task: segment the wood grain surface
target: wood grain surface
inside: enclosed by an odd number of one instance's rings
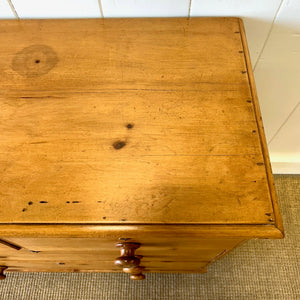
[[[1,224],[36,223],[159,224],[239,224],[279,226],[276,198],[271,180],[266,146],[263,140],[261,121],[253,89],[248,76],[250,72],[245,44],[242,38],[239,18],[173,18],[166,19],[49,20],[0,21],[0,67],[3,71],[0,81],[0,160]]]

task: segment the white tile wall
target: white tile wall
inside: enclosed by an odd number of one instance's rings
[[[262,49],[271,27],[272,22],[282,0],[192,0],[191,5],[191,16],[235,16],[242,17],[244,22],[247,38],[252,64],[254,66]]]
[[[299,103],[288,120],[269,145],[270,157],[272,161],[273,171],[277,173],[296,173],[300,174],[300,100]]]
[[[282,155],[281,156],[282,161],[289,161],[290,153],[295,153],[295,149],[300,148],[300,140],[296,133],[300,131],[300,117],[294,119],[297,114],[290,115],[292,111],[300,101],[300,0],[285,0],[279,12],[269,38],[255,70],[256,83],[265,127],[266,134],[268,141],[273,140],[270,144],[270,153],[274,160],[278,160],[278,154],[281,148]],[[289,123],[290,121],[295,127],[294,131]],[[300,164],[300,153],[297,152],[299,162]],[[284,126],[281,125],[286,122]],[[287,133],[291,130],[290,134]]]
[[[8,19],[15,18],[15,17],[12,10],[9,5],[7,1],[8,0],[0,0],[0,18],[3,19]]]
[[[284,159],[289,162],[294,161],[299,161],[300,153],[300,129],[299,125],[300,117],[300,100],[299,103],[289,119],[276,136],[269,145],[269,147],[271,154],[275,161],[282,161],[282,157],[286,156],[288,158]]]
[[[91,18],[100,17],[100,11],[98,3],[98,0],[12,0],[15,8],[20,18]]]
[[[184,16],[188,16],[189,6],[189,0],[126,0],[101,0],[103,11],[104,17],[167,17]]]

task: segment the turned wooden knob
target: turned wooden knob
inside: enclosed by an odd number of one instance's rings
[[[140,246],[140,244],[138,243],[126,242],[122,243],[119,243],[115,246],[120,247],[121,255],[121,256],[116,259],[115,262],[116,265],[124,268],[125,267],[135,267],[139,265],[140,263],[140,258],[136,256],[135,255],[135,250],[139,248]]]
[[[141,280],[145,279],[145,275],[142,274],[142,273],[145,268],[146,267],[139,266],[138,267],[130,268],[123,268],[123,270],[125,273],[130,274],[130,279],[135,280]]]
[[[145,279],[145,275],[141,274],[145,267],[139,266],[141,257],[143,256],[137,255],[135,255],[135,250],[139,248],[140,244],[138,243],[128,242],[124,242],[122,243],[118,243],[116,246],[120,248],[121,254],[121,256],[116,259],[115,262],[116,265],[122,267],[124,272],[128,274],[130,274],[130,279],[137,280],[141,280]]]
[[[3,273],[6,268],[7,270],[7,267],[5,266],[0,266],[0,280],[4,280],[6,277],[7,276]]]

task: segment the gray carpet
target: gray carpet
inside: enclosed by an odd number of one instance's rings
[[[275,182],[285,227],[286,237],[282,240],[252,240],[209,267],[207,274],[148,274],[146,281],[136,282],[131,282],[126,274],[78,273],[69,274],[63,273],[46,273],[8,274],[6,280],[0,282],[0,299],[10,300],[29,299],[119,299],[182,299],[186,300],[195,299],[276,299],[285,300],[300,299],[300,283],[299,260],[300,236],[299,232],[300,226],[299,218],[300,212],[300,175],[290,176],[276,175]]]

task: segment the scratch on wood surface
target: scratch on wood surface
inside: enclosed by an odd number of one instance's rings
[[[45,141],[41,141],[39,142],[32,142],[28,144],[44,144],[49,142]]]

